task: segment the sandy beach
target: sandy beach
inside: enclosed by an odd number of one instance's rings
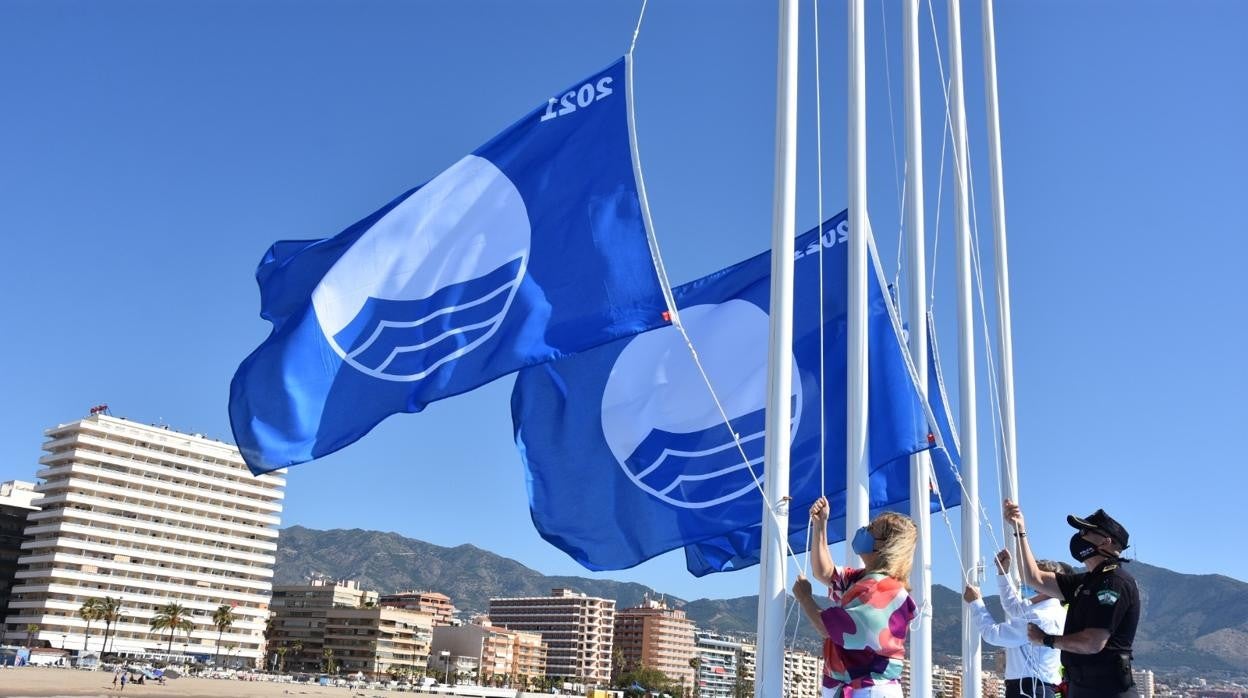
[[[171,679],[164,685],[129,685],[122,691],[112,688],[112,673],[75,670],[28,667],[0,670],[0,696],[7,698],[27,697],[96,696],[139,698],[174,697],[185,698],[222,698],[280,696],[333,696],[340,698],[383,696],[424,696],[432,694],[355,689],[309,685],[192,678]]]

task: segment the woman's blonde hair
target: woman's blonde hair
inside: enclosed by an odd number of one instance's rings
[[[917,528],[911,519],[898,513],[884,512],[871,521],[868,528],[875,540],[875,560],[869,572],[882,573],[903,583],[906,589],[911,589],[909,583],[917,537]]]

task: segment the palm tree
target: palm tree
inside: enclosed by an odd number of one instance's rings
[[[689,659],[689,665],[693,670],[694,675],[692,691],[694,696],[700,695],[700,685],[698,675],[701,663],[699,656]]]
[[[328,674],[334,674],[335,672],[334,651],[330,648],[324,648],[322,652],[324,671]]]
[[[304,646],[303,642],[297,640],[292,643],[290,647],[292,656],[295,661],[296,667],[301,667],[302,663],[302,659],[301,658]]]
[[[285,664],[285,656],[288,650],[285,646],[280,646],[275,651],[278,657],[279,662],[278,664],[279,668],[279,672],[284,672]]]
[[[234,624],[237,619],[233,612],[233,607],[222,603],[213,613],[212,618],[213,625],[218,629],[218,639],[216,645],[216,654],[214,658],[214,663],[219,665],[219,661],[221,641],[224,631],[228,629]]]
[[[35,639],[35,635],[39,632],[40,628],[38,624],[31,623],[26,625],[26,645],[28,649],[33,648],[33,643]]]
[[[93,597],[88,599],[79,607],[78,615],[87,622],[86,637],[84,641],[84,652],[89,649],[91,622],[101,619],[101,600],[97,598]]]
[[[190,617],[190,610],[174,601],[158,608],[155,616],[150,623],[152,630],[169,630],[167,653],[171,655],[174,635],[176,631],[183,631],[188,634],[188,638],[194,627]]]
[[[106,629],[104,639],[104,644],[101,648],[101,656],[106,652],[108,648],[112,627],[121,620],[121,602],[120,598],[106,597],[99,602],[99,619],[105,621]],[[112,638],[115,643],[115,636]]]

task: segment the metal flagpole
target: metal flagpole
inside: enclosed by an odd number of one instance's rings
[[[957,265],[957,305],[960,421],[962,456],[962,477],[966,491],[961,509],[962,549],[962,565],[968,572],[966,583],[980,584],[977,566],[980,556],[979,532],[977,407],[972,274],[967,133],[964,92],[960,16],[960,0],[948,0],[950,87],[949,98],[952,122],[955,189],[955,222]],[[981,646],[971,606],[964,603],[962,621],[962,698],[979,698],[982,691],[981,669],[982,657]]]
[[[1007,496],[1013,501],[1019,501],[1011,313],[1005,207],[1003,183],[994,18],[992,0],[982,0],[983,23],[984,64],[992,206],[994,229],[999,348],[998,389],[1002,414],[1004,449],[1005,454],[1000,475]],[[1011,576],[1016,573],[1017,565],[1011,568]],[[1009,531],[1003,523],[1003,531]]]
[[[849,0],[848,140],[849,166],[848,176],[849,242],[847,312],[847,447],[846,560],[848,565],[860,566],[859,558],[852,550],[852,541],[855,530],[869,521],[869,484],[867,466],[868,363],[866,309],[867,287],[867,258],[869,227],[867,208],[865,22],[864,0]]]
[[[919,22],[920,0],[904,0],[903,34],[906,171],[905,224],[908,235],[909,342],[921,394],[926,397],[928,376],[927,355],[927,305],[922,140],[919,46]],[[911,457],[911,515],[916,524],[918,535],[911,581],[913,598],[919,609],[919,615],[909,632],[911,676],[910,694],[912,698],[930,698],[932,694],[931,524],[929,456],[926,451]]]
[[[755,693],[756,698],[771,698],[783,694],[784,630],[786,600],[785,568],[788,509],[792,379],[792,333],[797,115],[797,79],[798,15],[797,0],[780,0],[774,187],[770,313],[768,396],[766,412],[765,463],[765,500],[762,518],[764,535],[761,553]],[[766,509],[770,506],[776,511],[773,517]]]

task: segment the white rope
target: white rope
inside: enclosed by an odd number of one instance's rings
[[[647,6],[649,0],[642,0],[641,8],[639,14],[627,54],[630,56],[633,54],[641,28]]]
[[[823,179],[821,90],[819,17],[818,12],[819,0],[813,0],[815,97],[816,109],[816,147],[817,177],[818,251],[817,255],[818,269],[819,349],[819,419],[820,435],[819,439],[820,487],[820,496],[826,495],[826,443],[825,388],[825,342],[824,319],[824,220]]]
[[[905,213],[906,191],[906,181],[901,176],[902,172],[909,172],[910,161],[906,161],[901,167],[897,166],[897,116],[892,103],[892,53],[889,49],[889,14],[885,0],[880,0],[880,19],[884,28],[884,72],[885,88],[889,97],[889,138],[892,142],[892,186],[897,193],[897,209],[903,213],[897,217],[897,269],[892,281],[892,287],[901,288],[901,276],[902,260],[905,260],[905,249],[902,245],[906,239],[905,235],[906,219]]]
[[[764,506],[776,525],[788,554],[794,565],[800,569],[795,559],[796,554],[789,543],[787,527],[780,526],[779,518],[773,503],[768,500],[766,491],[743,447],[739,433],[732,426],[731,421],[717,393],[683,324],[673,323],[680,333],[722,419],[731,436],[741,458],[763,500]],[[787,505],[789,497],[783,502]]]

